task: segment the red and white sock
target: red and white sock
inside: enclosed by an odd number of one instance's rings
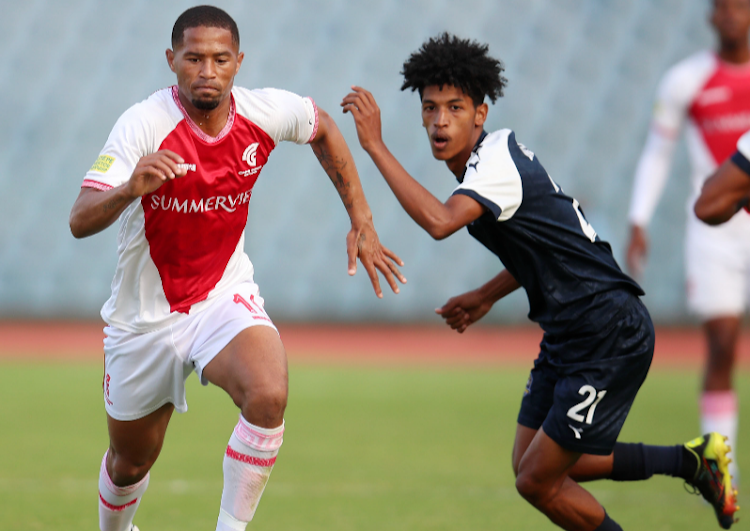
[[[107,451],[102,462],[99,479],[99,523],[101,531],[130,531],[133,519],[142,497],[148,486],[150,474],[146,475],[141,481],[133,485],[122,487],[116,486],[112,481],[106,469]]]
[[[732,461],[729,466],[730,473],[734,478],[733,483],[736,485],[739,478],[737,466],[737,444],[738,416],[738,401],[735,391],[709,391],[702,394],[700,399],[701,421],[702,433],[717,432],[728,437],[727,443],[731,446],[732,450],[730,454]]]
[[[241,416],[234,430],[225,453],[223,464],[224,478],[224,487],[216,531],[244,531],[254,515],[283,441],[284,424],[276,428],[267,429],[252,425]]]

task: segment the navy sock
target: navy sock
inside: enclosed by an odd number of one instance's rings
[[[682,445],[670,446],[659,446],[645,445],[641,443],[616,443],[613,452],[613,466],[610,478],[615,481],[630,481],[645,480],[656,474],[687,478],[687,468],[694,470],[695,465],[688,467],[683,458],[685,450]]]
[[[621,526],[609,517],[605,510],[605,516],[604,520],[600,526],[595,529],[595,531],[623,531]]]

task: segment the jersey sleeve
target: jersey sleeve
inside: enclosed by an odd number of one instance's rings
[[[633,189],[628,217],[631,224],[646,227],[651,219],[665,187],[669,174],[672,159],[679,133],[685,119],[690,96],[685,93],[684,68],[675,67],[666,73],[658,87],[653,109],[650,129],[642,152],[637,164],[634,179]]]
[[[134,170],[140,158],[153,152],[152,144],[153,131],[144,119],[142,111],[143,104],[137,104],[126,111],[117,121],[110,134],[104,147],[84,178],[82,187],[89,187],[101,190],[107,190],[118,186],[128,181]]]
[[[750,129],[738,140],[737,146],[737,150],[731,158],[732,162],[736,164],[741,169],[750,176]]]
[[[667,72],[662,79],[658,87],[652,113],[651,128],[657,128],[663,135],[677,137],[686,116],[691,97],[691,93],[689,79],[692,74],[679,64]]]
[[[463,181],[454,191],[453,195],[460,194],[469,196],[491,211],[498,221],[505,221],[511,218],[521,205],[523,198],[523,188],[520,174],[509,148],[509,142],[516,142],[510,137],[511,131],[504,129],[488,135],[473,153],[467,163]],[[522,150],[533,158],[533,153],[516,144]]]
[[[312,98],[299,96],[289,91],[271,88],[259,89],[251,91],[240,87],[235,87],[236,101],[238,112],[258,125],[271,137],[276,144],[283,141],[287,141],[302,144],[311,142],[316,136],[319,123],[319,115],[317,107]]]

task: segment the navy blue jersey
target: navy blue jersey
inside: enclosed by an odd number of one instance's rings
[[[547,334],[566,335],[601,321],[606,322],[610,309],[607,294],[622,290],[638,295],[644,294],[637,283],[621,271],[612,254],[610,245],[599,238],[584,216],[577,201],[566,195],[547,173],[533,152],[517,142],[511,130],[503,129],[489,134],[483,133],[474,149],[454,194],[465,194],[486,207],[485,213],[467,227],[471,235],[498,256],[507,269],[526,290],[530,307],[529,318],[539,324]]]

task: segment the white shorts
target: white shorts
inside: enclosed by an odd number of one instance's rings
[[[688,218],[685,249],[686,255],[686,286],[688,309],[704,320],[725,316],[740,315],[746,310],[750,288],[750,214],[741,210],[727,223],[717,226],[710,226],[702,222],[692,215]]]
[[[173,403],[178,413],[188,411],[185,393],[185,381],[193,370],[197,373],[203,385],[208,383],[202,374],[204,368],[230,341],[246,328],[257,325],[262,325],[276,328],[263,308],[263,300],[255,283],[244,282],[199,313],[187,315],[172,325],[149,333],[137,334],[109,326],[105,327],[104,354],[105,361],[103,391],[106,411],[113,418],[124,421],[141,418],[151,413],[167,403]]]

